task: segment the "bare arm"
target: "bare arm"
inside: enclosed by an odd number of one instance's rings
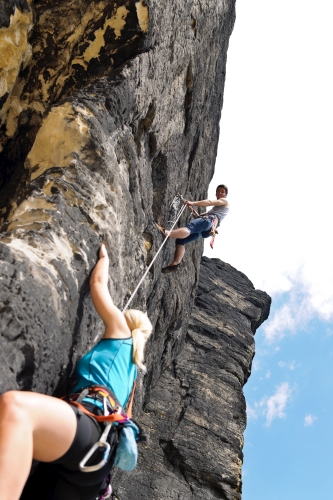
[[[121,311],[114,305],[107,286],[108,280],[109,259],[104,244],[101,244],[99,254],[99,259],[91,275],[90,282],[90,293],[96,310],[102,319],[105,325],[105,333],[103,338],[127,338],[131,337],[131,332]]]
[[[228,202],[227,200],[223,198],[223,199],[216,200],[212,200],[206,199],[208,200],[190,201],[186,200],[185,203],[188,207],[195,206],[201,207],[218,206],[228,206]]]

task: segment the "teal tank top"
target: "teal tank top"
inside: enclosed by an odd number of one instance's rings
[[[85,355],[79,361],[76,368],[77,382],[72,393],[78,392],[83,388],[93,384],[102,385],[109,387],[114,392],[120,403],[124,407],[131,393],[134,382],[137,376],[137,367],[132,360],[133,350],[133,342],[131,337],[124,339],[103,339],[98,343]],[[84,399],[88,401],[89,398]]]

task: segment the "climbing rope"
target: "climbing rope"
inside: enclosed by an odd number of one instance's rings
[[[167,235],[158,250],[152,261],[148,267],[128,301],[125,306],[122,312],[124,313],[127,309],[129,305],[132,301],[137,292],[149,271],[156,259],[166,242],[169,237],[169,235]],[[180,200],[181,201],[183,201],[183,197],[180,195],[176,195],[169,208],[175,210],[176,205],[178,208]],[[173,224],[169,231],[172,231],[185,209],[187,205],[183,205],[178,214],[175,221],[169,221],[167,222],[172,222]]]

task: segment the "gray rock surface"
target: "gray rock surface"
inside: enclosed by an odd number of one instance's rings
[[[91,302],[88,287],[89,274],[95,263],[100,241],[104,240],[110,254],[110,290],[117,307],[124,305],[163,240],[155,224],[170,220],[169,205],[176,192],[190,199],[204,198],[214,170],[224,87],[227,49],[235,18],[235,0],[137,0],[0,0],[0,366],[1,393],[9,389],[34,390],[50,394],[63,394],[69,384],[77,360],[99,337],[103,329]],[[136,397],[137,413],[144,406],[143,421],[150,427],[155,450],[142,451],[140,467],[130,478],[138,490],[126,490],[129,481],[116,477],[118,498],[145,498],[193,498],[240,498],[241,441],[245,418],[241,387],[248,375],[253,349],[252,332],[266,314],[267,304],[242,275],[221,263],[213,263],[224,270],[215,287],[210,280],[203,286],[212,291],[214,307],[224,322],[207,326],[206,293],[199,293],[188,333],[187,328],[198,282],[202,241],[189,246],[177,278],[161,275],[161,267],[171,261],[175,243],[167,242],[131,306],[147,310],[155,328],[147,349],[148,376],[140,377]],[[214,420],[209,412],[222,392],[228,407]],[[198,453],[202,439],[212,443],[209,453],[215,460],[201,461]],[[212,391],[212,374],[218,373],[217,394]],[[216,355],[220,347],[231,354],[223,360]],[[179,222],[183,226],[191,217],[186,211]],[[199,413],[203,399],[206,414]],[[227,320],[225,310],[234,311]],[[177,401],[170,414],[173,396]],[[203,434],[208,420],[210,430]],[[163,482],[163,473],[170,480]]]
[[[119,500],[144,499],[175,500],[214,499],[241,500],[241,478],[243,435],[246,424],[245,400],[242,389],[249,376],[254,352],[254,332],[268,316],[270,304],[268,295],[254,288],[244,274],[217,259],[203,257],[200,270],[200,280],[183,350],[163,374],[152,391],[139,420],[150,433],[149,445],[140,446],[139,467],[132,473],[115,474],[113,498]]]
[[[11,0],[7,11],[0,10],[2,49],[15,47],[16,71],[8,64],[2,74],[7,91],[2,95],[0,210],[2,220],[0,242],[0,266],[5,285],[0,290],[0,307],[4,308],[6,336],[1,338],[0,365],[3,390],[22,387],[45,392],[61,391],[78,357],[93,344],[101,330],[88,293],[87,278],[95,262],[99,242],[104,238],[111,256],[110,287],[115,303],[122,308],[162,241],[154,223],[169,220],[168,207],[177,191],[189,198],[205,197],[214,168],[223,95],[227,46],[235,18],[234,1],[142,1],[125,0],[94,2],[89,0],[24,2]],[[161,279],[160,268],[170,260],[174,246],[171,242],[160,255],[132,305],[147,310],[155,327],[155,336],[148,349],[149,375],[144,382],[149,389],[182,347],[198,278],[201,244],[193,245],[187,253],[182,283]],[[187,212],[180,221],[183,225],[190,218]],[[10,311],[14,311],[18,318],[13,322]],[[39,361],[49,359],[46,367]]]

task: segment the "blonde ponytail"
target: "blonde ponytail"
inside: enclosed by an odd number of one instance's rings
[[[146,368],[143,363],[144,357],[144,348],[147,341],[152,331],[152,325],[147,315],[141,311],[133,309],[131,309],[124,312],[124,314],[127,324],[130,329],[132,333],[133,343],[133,362],[142,370],[146,373]]]

